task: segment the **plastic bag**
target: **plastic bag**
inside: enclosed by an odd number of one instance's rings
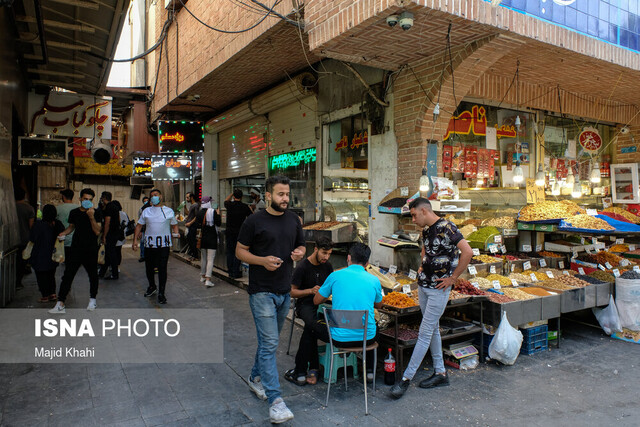
[[[489,357],[502,363],[508,365],[513,365],[515,362],[519,354],[523,339],[522,333],[517,329],[511,326],[507,318],[507,313],[503,312],[500,324],[489,346]]]
[[[622,328],[617,308],[612,295],[610,295],[609,305],[603,309],[593,308],[593,312],[602,328],[607,335],[611,335],[616,332],[621,332]]]
[[[105,245],[100,245],[98,253],[98,258],[97,263],[100,265],[104,265],[105,261]]]
[[[53,252],[52,255],[52,260],[57,263],[61,263],[64,262],[65,258],[65,254],[64,247],[65,240],[56,239]]]
[[[23,260],[29,260],[31,257],[31,255],[34,244],[33,242],[29,241],[25,248],[22,252],[22,256]]]
[[[619,316],[621,327],[635,331],[640,331],[640,280],[636,279],[630,279],[616,278],[615,286],[616,292],[616,297],[615,301]]]

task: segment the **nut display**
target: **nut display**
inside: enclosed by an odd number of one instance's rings
[[[603,212],[608,212],[616,214],[621,216],[625,218],[635,224],[640,224],[640,217],[637,216],[621,208],[617,207],[610,207],[605,209],[604,208]]]
[[[489,298],[492,302],[501,304],[506,303],[513,302],[516,300],[506,295],[502,295],[494,293],[490,293]]]
[[[454,290],[462,294],[471,295],[487,295],[487,293],[475,287],[468,281],[464,279],[458,278],[454,286]]]
[[[512,286],[511,280],[508,278],[504,276],[497,274],[491,274],[486,277],[486,278],[491,284],[495,279],[499,282],[501,287],[508,287]]]
[[[460,228],[459,229],[459,230],[465,239],[466,238],[476,230],[476,228],[474,225],[468,224],[470,225],[466,225]]]
[[[471,280],[471,284],[475,283],[477,284],[479,288],[484,290],[488,289],[493,288],[491,281],[486,278],[480,277],[476,277]]]
[[[508,277],[510,281],[512,279],[517,281],[519,283],[517,284],[522,284],[531,282],[531,280],[530,276],[518,273],[511,273]]]
[[[618,253],[623,253],[628,251],[629,250],[629,246],[625,244],[615,244],[610,247],[607,249],[611,252]]]
[[[496,218],[492,218],[484,220],[482,224],[484,226],[491,226],[499,228],[508,229],[516,229],[516,219],[512,217],[506,216]]]
[[[522,291],[529,294],[539,296],[541,297],[546,296],[551,296],[552,294],[548,291],[542,288],[536,287],[524,287],[520,289]]]
[[[328,221],[324,222],[317,222],[313,224],[307,225],[304,226],[303,229],[308,230],[324,230],[337,225],[341,224],[341,222],[337,221]]]
[[[388,305],[399,308],[405,308],[415,306],[417,305],[413,299],[407,295],[403,293],[397,292],[391,292],[383,297],[382,302],[383,304]]]
[[[613,275],[600,270],[597,270],[587,275],[589,276],[597,279],[601,281],[602,282],[614,283],[615,282],[615,278]]]
[[[501,262],[503,261],[499,258],[494,257],[486,255],[482,254],[484,255],[477,255],[473,257],[473,259],[481,262],[482,263],[492,263]]]
[[[575,289],[575,287],[570,286],[557,279],[548,279],[539,284],[545,288],[549,288],[562,291]]]
[[[578,214],[585,214],[586,211],[573,202],[565,200],[566,201],[547,201],[526,205],[520,212],[519,220],[524,221],[539,221],[551,219],[560,219],[569,217]]]
[[[517,288],[506,288],[501,290],[507,296],[514,299],[515,300],[527,300],[536,298],[536,296],[522,291],[521,289]]]
[[[603,230],[615,230],[615,228],[610,225],[605,221],[599,218],[594,217],[590,215],[580,214],[565,219],[565,222],[569,224],[574,228],[584,229]]]
[[[558,277],[558,280],[568,285],[576,287],[584,287],[589,285],[590,283],[587,282],[573,276],[562,275],[561,277]]]
[[[541,251],[543,252],[538,252],[538,255],[542,257],[558,258],[562,258],[564,257],[563,255],[548,251]]]

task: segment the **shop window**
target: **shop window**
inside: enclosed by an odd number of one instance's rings
[[[328,167],[331,169],[368,169],[368,132],[367,134],[368,122],[360,115],[345,118],[329,124],[328,157]]]

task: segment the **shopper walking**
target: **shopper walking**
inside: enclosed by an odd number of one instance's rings
[[[219,209],[211,207],[211,197],[205,195],[201,202],[201,208],[196,218],[197,223],[201,225],[201,244],[200,248],[201,254],[201,282],[204,282],[207,287],[215,286],[211,280],[215,256],[218,245],[218,236],[216,226],[221,226],[221,219]]]
[[[236,248],[239,232],[245,220],[252,212],[248,205],[241,201],[243,194],[240,189],[236,189],[224,200],[224,206],[227,211],[226,220],[226,237],[227,267],[228,273],[230,278],[239,278],[243,276],[240,269],[241,262],[236,256]]]
[[[402,397],[430,348],[433,361],[434,371],[432,376],[420,382],[419,387],[426,388],[449,385],[449,380],[444,366],[441,337],[439,329],[439,320],[446,307],[450,291],[456,280],[465,270],[473,255],[472,249],[454,224],[436,215],[431,208],[430,202],[423,198],[417,198],[409,204],[413,222],[423,229],[422,234],[423,244],[421,252],[422,258],[422,265],[418,272],[419,300],[423,318],[420,326],[418,339],[409,363],[401,379],[391,389],[391,395],[396,398]]]
[[[18,221],[19,235],[20,239],[19,248],[16,265],[16,289],[22,288],[22,281],[27,269],[27,264],[21,255],[22,252],[28,244],[30,230],[34,223],[36,214],[34,209],[26,199],[26,191],[18,186],[14,191]]]
[[[145,229],[144,225],[142,228],[140,242],[140,256],[138,260],[140,262],[144,262],[145,250],[145,241],[144,237]],[[138,219],[142,216],[142,212],[147,208],[151,205],[150,204],[149,197],[145,196],[142,199],[143,204],[139,210],[138,213]]]
[[[270,406],[270,419],[272,423],[282,423],[294,417],[282,399],[276,360],[276,352],[278,345],[280,332],[290,305],[291,274],[294,262],[303,259],[305,252],[304,239],[301,224],[296,214],[288,210],[290,193],[290,179],[284,176],[273,176],[266,180],[266,194],[269,206],[246,219],[239,232],[236,254],[239,259],[249,264],[249,300],[257,333],[257,349],[254,364],[248,379],[248,383],[252,391],[261,399],[268,399]]]
[[[153,189],[150,193],[151,206],[143,211],[136,227],[132,249],[137,251],[137,243],[142,231],[142,227],[146,226],[145,237],[145,262],[146,274],[149,285],[144,296],[149,297],[158,293],[157,300],[159,304],[166,304],[167,300],[165,291],[167,278],[167,266],[172,244],[172,235],[178,235],[178,224],[172,209],[163,205],[162,200],[162,192],[158,189]],[[155,268],[158,272],[158,287],[155,283]]]
[[[30,236],[29,240],[33,243],[30,262],[35,273],[41,296],[38,302],[43,303],[57,300],[56,291],[55,274],[58,264],[52,260],[52,257],[57,237],[65,228],[61,222],[56,219],[57,211],[53,205],[48,204],[43,207],[43,218],[36,221],[30,231]]]
[[[196,217],[201,207],[198,198],[191,192],[186,193],[186,202],[190,204],[187,217],[185,219],[185,225],[187,228],[187,234],[188,254],[192,260],[197,259],[198,255],[197,242],[197,234],[200,224],[196,222]]]
[[[65,314],[65,300],[71,288],[72,283],[79,268],[83,266],[89,276],[90,284],[90,297],[87,310],[94,310],[97,306],[96,298],[99,284],[97,259],[98,255],[98,236],[101,231],[101,219],[92,206],[95,193],[91,188],[85,188],[80,193],[81,206],[71,211],[69,215],[69,226],[58,237],[65,237],[74,231],[69,258],[65,260],[65,268],[61,283],[56,306],[48,313],[57,314]]]
[[[70,189],[66,189],[60,191],[62,203],[56,207],[57,211],[57,215],[56,219],[61,222],[66,229],[69,225],[68,219],[69,215],[72,210],[77,208],[77,204],[73,204],[74,191]],[[66,260],[70,255],[70,249],[72,241],[73,233],[66,236],[64,244],[65,256]]]
[[[260,210],[266,209],[266,203],[261,198],[260,191],[256,188],[252,188],[250,191],[250,196],[253,201],[253,202],[250,206],[251,209],[254,213]]]
[[[100,266],[99,277],[108,280],[115,280],[119,279],[118,268],[117,243],[122,233],[120,226],[120,214],[121,206],[119,202],[112,200],[112,194],[109,192],[103,192],[103,199],[106,204],[104,208],[104,224],[102,238],[102,243],[105,247],[105,263]],[[111,275],[105,278],[106,273],[109,266],[111,269]]]

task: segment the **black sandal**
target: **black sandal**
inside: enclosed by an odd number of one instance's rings
[[[296,375],[295,369],[289,369],[291,370],[286,371],[284,375],[284,378],[288,381],[293,383],[299,386],[302,386],[306,384],[306,376],[304,376],[300,375],[301,379],[303,376],[304,380],[298,380],[298,376],[297,378]]]

